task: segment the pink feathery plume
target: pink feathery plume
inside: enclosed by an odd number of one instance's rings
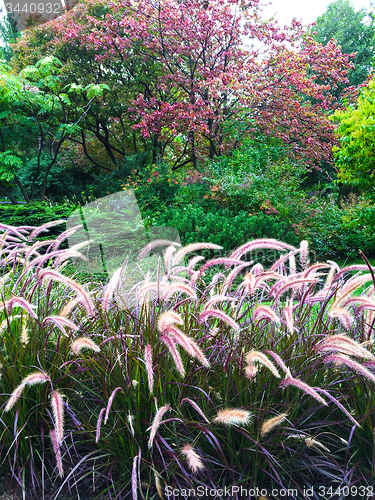
[[[295,255],[296,254],[292,253],[289,258],[289,265],[290,275],[295,275],[296,273],[296,264]]]
[[[123,393],[123,389],[120,387],[116,387],[118,388],[115,388],[110,397],[108,401],[108,402],[105,415],[104,424],[106,424],[108,419],[110,410],[115,396],[118,391],[122,391]]]
[[[300,257],[300,261],[303,269],[304,268],[307,266],[308,262],[308,243],[305,239],[304,241],[301,241],[300,248],[299,247]]]
[[[163,297],[166,301],[173,293],[178,292],[186,293],[188,295],[192,298],[196,298],[196,293],[193,288],[188,285],[188,284],[181,282],[175,282],[168,285],[167,286],[163,295]]]
[[[327,402],[322,398],[314,388],[310,386],[306,383],[298,379],[296,379],[290,376],[287,376],[286,378],[281,381],[280,386],[284,387],[287,386],[291,385],[296,387],[317,400],[317,401],[326,406],[327,406]]]
[[[294,249],[294,250],[286,254],[280,256],[280,258],[274,262],[274,263],[270,268],[269,270],[271,271],[275,271],[287,261],[292,255],[294,256],[297,252],[298,254],[298,249]]]
[[[111,303],[111,300],[116,289],[118,288],[121,275],[123,271],[123,267],[121,267],[116,270],[105,288],[102,298],[103,310],[107,312]]]
[[[145,352],[144,356],[148,381],[149,389],[151,395],[153,391],[153,386],[154,380],[153,373],[152,352],[152,348],[150,344],[145,345]]]
[[[185,371],[180,354],[179,353],[174,342],[168,335],[162,334],[160,337],[160,339],[167,347],[174,360],[176,367],[181,376],[184,377],[185,375]]]
[[[329,316],[332,318],[335,318],[339,319],[346,329],[350,329],[352,326],[354,319],[347,309],[343,308],[335,307],[336,308],[332,308],[329,312]]]
[[[332,308],[336,308],[339,307],[340,303],[345,299],[353,292],[357,289],[362,286],[367,282],[372,280],[371,274],[368,274],[360,276],[351,279],[347,281],[345,285],[340,290],[341,293],[336,296],[332,305]]]
[[[310,273],[311,273],[315,274],[317,270],[329,268],[331,268],[331,266],[329,264],[325,263],[320,263],[318,262],[310,266],[306,269],[305,270],[303,274],[303,277],[307,278]]]
[[[276,283],[272,288],[270,294],[276,297],[276,298],[280,297],[280,296],[291,288],[295,291],[299,289],[301,285],[309,283],[317,283],[319,279],[311,278],[296,278],[282,284]]]
[[[163,333],[168,326],[176,324],[183,324],[183,320],[181,316],[179,314],[172,310],[162,313],[159,317],[158,322],[157,324],[159,332]]]
[[[56,390],[51,393],[51,405],[53,413],[56,437],[59,444],[61,444],[63,440],[64,432],[64,406],[62,397],[59,391]]]
[[[200,471],[204,470],[204,466],[202,461],[199,455],[198,454],[190,444],[185,444],[181,450],[182,456],[183,454],[186,458],[190,468],[194,474],[198,473]]]
[[[94,442],[98,443],[100,438],[101,423],[103,415],[106,410],[106,408],[103,408],[99,413],[97,424],[96,435],[96,441]]]
[[[69,329],[73,331],[77,331],[79,328],[74,322],[62,316],[49,316],[45,318],[44,319],[42,323],[42,328],[44,328],[48,323],[52,323],[53,324],[57,327],[66,335],[66,330],[65,332],[64,326],[68,327]]]
[[[250,273],[251,273],[255,276],[258,276],[264,273],[264,268],[262,264],[261,263],[257,263],[251,268]]]
[[[291,377],[291,373],[289,368],[286,366],[284,362],[279,355],[269,350],[264,351],[271,356],[273,357],[273,358],[280,367],[286,374],[287,377]]]
[[[241,246],[237,249],[232,252],[229,257],[233,259],[237,259],[241,257],[245,254],[253,250],[261,248],[266,249],[271,249],[280,251],[289,250],[293,250],[291,251],[297,250],[292,246],[284,243],[275,239],[255,239]]]
[[[162,418],[165,413],[170,410],[171,410],[171,407],[167,405],[160,407],[155,416],[152,424],[150,428],[150,435],[148,443],[148,448],[151,449],[156,435],[156,433],[161,423]]]
[[[188,262],[187,269],[188,274],[191,275],[193,271],[194,266],[199,262],[205,259],[204,258],[203,256],[195,256]]]
[[[87,258],[81,253],[72,249],[65,249],[67,250],[63,250],[59,251],[59,255],[55,255],[55,266],[57,266],[61,263],[71,258],[81,259],[87,262]]]
[[[139,259],[143,259],[148,254],[155,248],[162,246],[167,246],[169,247],[174,245],[178,246],[182,246],[178,243],[170,240],[166,240],[161,239],[152,241],[145,246],[139,253]]]
[[[253,365],[247,365],[245,368],[245,377],[251,380],[255,377],[257,376],[258,370],[257,366]]]
[[[26,384],[22,384],[21,382],[12,393],[5,407],[4,411],[8,411],[11,410],[21,395],[23,391],[23,390],[26,386]]]
[[[211,423],[210,422],[201,409],[198,405],[197,403],[188,398],[185,398],[181,401],[180,406],[185,403],[189,403],[204,419],[207,423]]]
[[[218,302],[229,301],[235,301],[239,300],[233,297],[228,297],[225,295],[214,295],[207,300],[207,301],[203,306],[203,311],[208,309],[214,304]]]
[[[323,362],[332,362],[346,365],[349,368],[373,382],[375,382],[375,375],[366,368],[359,363],[347,357],[339,355],[331,355],[326,358]]]
[[[137,487],[137,467],[138,455],[133,458],[132,473],[132,496],[133,500],[137,500],[137,492],[138,488]]]
[[[250,424],[252,414],[248,411],[235,408],[228,408],[218,412],[216,417],[213,420],[213,422],[231,426],[247,425]]]
[[[346,306],[350,305],[354,305],[358,307],[360,311],[365,310],[375,310],[375,301],[366,297],[362,296],[355,296],[353,297],[349,297],[348,299],[344,301],[344,305]]]
[[[254,363],[258,363],[268,368],[275,377],[280,378],[280,374],[275,366],[263,353],[259,351],[253,350],[248,353],[245,358],[246,362],[249,365],[253,365]]]
[[[95,307],[93,302],[90,296],[84,288],[80,284],[73,280],[65,276],[64,276],[57,272],[49,269],[45,269],[40,272],[40,278],[43,279],[46,277],[49,277],[56,281],[68,286],[77,292],[82,298],[87,311],[91,316],[95,316]]]
[[[82,350],[80,349],[87,348],[92,350],[95,352],[100,352],[100,347],[93,341],[90,338],[86,337],[80,337],[73,341],[71,347],[73,354],[77,355]]]
[[[210,365],[208,361],[199,347],[195,341],[190,337],[186,335],[175,327],[171,326],[165,330],[168,334],[168,336],[172,338],[175,342],[181,345],[186,351],[190,355],[200,361],[203,366],[209,367]]]
[[[53,448],[60,477],[63,477],[64,474],[62,462],[60,449],[58,441],[56,437],[56,435],[55,430],[50,430],[50,437],[52,442]]]
[[[0,224],[0,229],[4,230],[7,233],[14,234],[23,240],[25,239],[25,237],[19,229],[15,227],[1,223]],[[7,238],[7,235],[6,236]]]
[[[223,284],[223,293],[225,294],[228,289],[230,290],[233,283],[234,279],[241,270],[242,270],[250,264],[248,263],[244,263],[235,267],[233,270],[229,272],[226,279]]]
[[[200,268],[199,273],[200,276],[208,269],[213,266],[217,265],[221,265],[225,264],[227,268],[228,267],[232,265],[242,265],[243,261],[237,259],[233,259],[225,257],[222,257],[218,258],[212,259],[208,261]]]
[[[165,268],[167,272],[170,272],[172,265],[172,259],[174,252],[175,254],[176,248],[173,246],[169,246],[164,253],[164,260]]]
[[[28,246],[25,252],[25,258],[26,260],[34,253],[40,248],[47,245],[53,244],[56,241],[54,240],[48,240],[44,241],[39,241],[35,242],[32,246]]]
[[[283,312],[286,322],[286,324],[291,335],[294,331],[293,310],[290,306],[286,306],[285,308],[284,306]]]
[[[236,331],[239,331],[240,327],[232,318],[222,311],[217,309],[212,308],[208,308],[204,310],[200,313],[199,319],[199,323],[203,323],[207,318],[213,317],[217,318],[226,323],[232,328]]]
[[[66,220],[58,220],[56,221],[48,222],[38,227],[34,230],[33,230],[29,236],[28,240],[30,241],[34,239],[36,236],[42,232],[46,232],[50,227],[53,227],[60,224],[66,223]]]
[[[193,243],[188,245],[187,245],[179,250],[174,256],[173,261],[173,265],[177,264],[181,261],[183,257],[189,253],[194,252],[200,250],[208,249],[217,250],[222,250],[222,247],[218,245],[214,244],[206,243]]]
[[[276,323],[280,323],[280,319],[272,309],[271,307],[264,305],[259,305],[254,309],[253,314],[254,321],[260,321],[266,319],[268,319]]]
[[[20,307],[26,310],[29,315],[36,319],[37,319],[37,316],[34,310],[36,306],[33,305],[26,300],[21,297],[12,297],[12,298],[0,304],[0,310],[6,309],[9,313],[10,312],[12,311],[14,307]]]
[[[65,239],[69,238],[69,236],[73,235],[77,230],[83,227],[82,225],[79,225],[75,226],[66,230],[57,236],[56,240],[54,242],[53,249],[56,250],[61,244]]]
[[[24,388],[28,386],[46,382],[50,380],[50,377],[45,373],[38,371],[32,373],[25,377],[12,393],[10,398],[7,403],[4,410],[8,411],[12,408],[19,398],[22,393]]]

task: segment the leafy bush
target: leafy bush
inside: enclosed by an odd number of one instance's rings
[[[194,205],[188,205],[184,207],[169,207],[154,220],[154,224],[170,226],[176,228],[181,236],[181,240],[184,245],[195,242],[204,241],[217,244],[223,247],[225,254],[239,245],[253,238],[269,237],[283,240],[291,244],[296,244],[298,239],[293,232],[291,226],[271,215],[267,215],[262,213],[252,214],[244,211],[236,212],[223,208],[216,208],[211,205],[211,210],[205,210],[202,206]]]
[[[136,287],[129,288],[127,274],[116,273],[106,287],[93,283],[85,285],[63,275],[61,269],[70,252],[57,249],[39,259],[25,241],[26,231],[15,227],[3,236],[1,329],[3,339],[0,351],[2,399],[0,446],[2,472],[10,471],[25,495],[42,493],[52,486],[51,498],[59,498],[66,491],[84,490],[85,497],[105,491],[108,497],[126,497],[141,491],[147,500],[168,493],[167,487],[194,489],[203,484],[217,490],[233,486],[265,489],[268,497],[272,488],[296,489],[288,498],[303,498],[303,488],[338,485],[350,489],[374,484],[373,453],[373,429],[375,424],[374,371],[375,358],[371,335],[374,304],[371,277],[365,264],[341,270],[334,264],[309,265],[307,244],[301,244],[299,249],[272,239],[250,242],[223,259],[183,264],[189,252],[209,248],[208,243],[180,250],[167,249],[156,279],[147,275]],[[268,270],[258,265],[251,267],[244,257],[252,249],[259,247],[283,252],[283,257]],[[205,270],[215,267],[222,270],[223,276],[206,287],[201,279]],[[232,286],[235,275],[243,266],[234,265],[233,258],[248,265],[248,272],[239,286]],[[180,272],[187,273],[188,280],[181,280]]]
[[[33,226],[38,227],[46,223],[61,219],[67,219],[75,209],[77,207],[67,204],[53,205],[46,202],[34,202],[34,203],[14,205],[4,204],[0,205],[0,223],[12,226]],[[65,230],[65,225],[61,224],[50,228],[48,233],[49,237],[56,236]]]

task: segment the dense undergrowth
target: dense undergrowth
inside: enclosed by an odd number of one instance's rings
[[[290,489],[289,498],[303,498],[303,488],[323,486],[354,489],[373,485],[375,461],[373,435],[375,423],[373,326],[375,305],[373,269],[366,264],[340,269],[334,261],[310,264],[306,241],[297,248],[273,239],[252,240],[227,256],[204,259],[200,253],[219,249],[208,242],[181,247],[158,241],[164,251],[152,276],[149,272],[134,285],[126,265],[118,270],[105,285],[93,280],[83,284],[63,270],[71,257],[79,257],[79,248],[60,250],[67,232],[48,242],[35,241],[44,229],[1,225],[1,348],[0,472],[7,474],[9,485],[29,497],[58,499],[65,493],[85,492],[85,498],[97,498],[102,492],[106,498],[165,498],[168,487],[180,491],[204,486],[214,489],[236,486],[263,488],[270,496],[273,489]],[[245,258],[258,249],[275,251],[279,257],[268,267]],[[146,248],[143,257],[157,248],[156,243]]]

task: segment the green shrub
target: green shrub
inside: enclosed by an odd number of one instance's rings
[[[35,226],[37,227],[49,222],[61,219],[67,219],[75,209],[77,207],[67,204],[55,205],[51,205],[46,202],[34,202],[29,204],[11,205],[5,204],[0,206],[0,223],[6,224],[12,226]],[[61,224],[50,228],[47,237],[56,236],[65,230],[65,224]],[[42,233],[43,237],[48,233]]]
[[[274,216],[261,213],[255,214],[250,214],[244,211],[236,213],[224,208],[218,208],[212,207],[210,211],[196,205],[190,205],[183,207],[171,207],[161,214],[154,220],[154,224],[170,226],[176,228],[180,235],[182,244],[185,245],[190,243],[203,241],[217,244],[223,247],[225,253],[229,251],[251,239],[264,237],[280,239],[291,244],[298,244],[298,240],[291,228],[287,223],[279,220]]]

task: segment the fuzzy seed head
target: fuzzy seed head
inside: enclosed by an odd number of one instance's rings
[[[277,416],[269,419],[264,422],[261,429],[261,435],[263,436],[270,432],[272,429],[279,425],[286,419],[287,415],[287,413],[283,413],[283,414]]]
[[[190,468],[192,470],[193,474],[195,474],[200,471],[204,470],[204,466],[202,461],[199,455],[198,454],[190,444],[185,444],[181,450],[181,452],[186,458]]]
[[[246,425],[250,424],[251,417],[251,413],[245,410],[238,409],[234,408],[235,409],[227,408],[229,409],[222,410],[218,412],[216,417],[214,418],[213,422],[220,423],[225,425],[232,426]]]

